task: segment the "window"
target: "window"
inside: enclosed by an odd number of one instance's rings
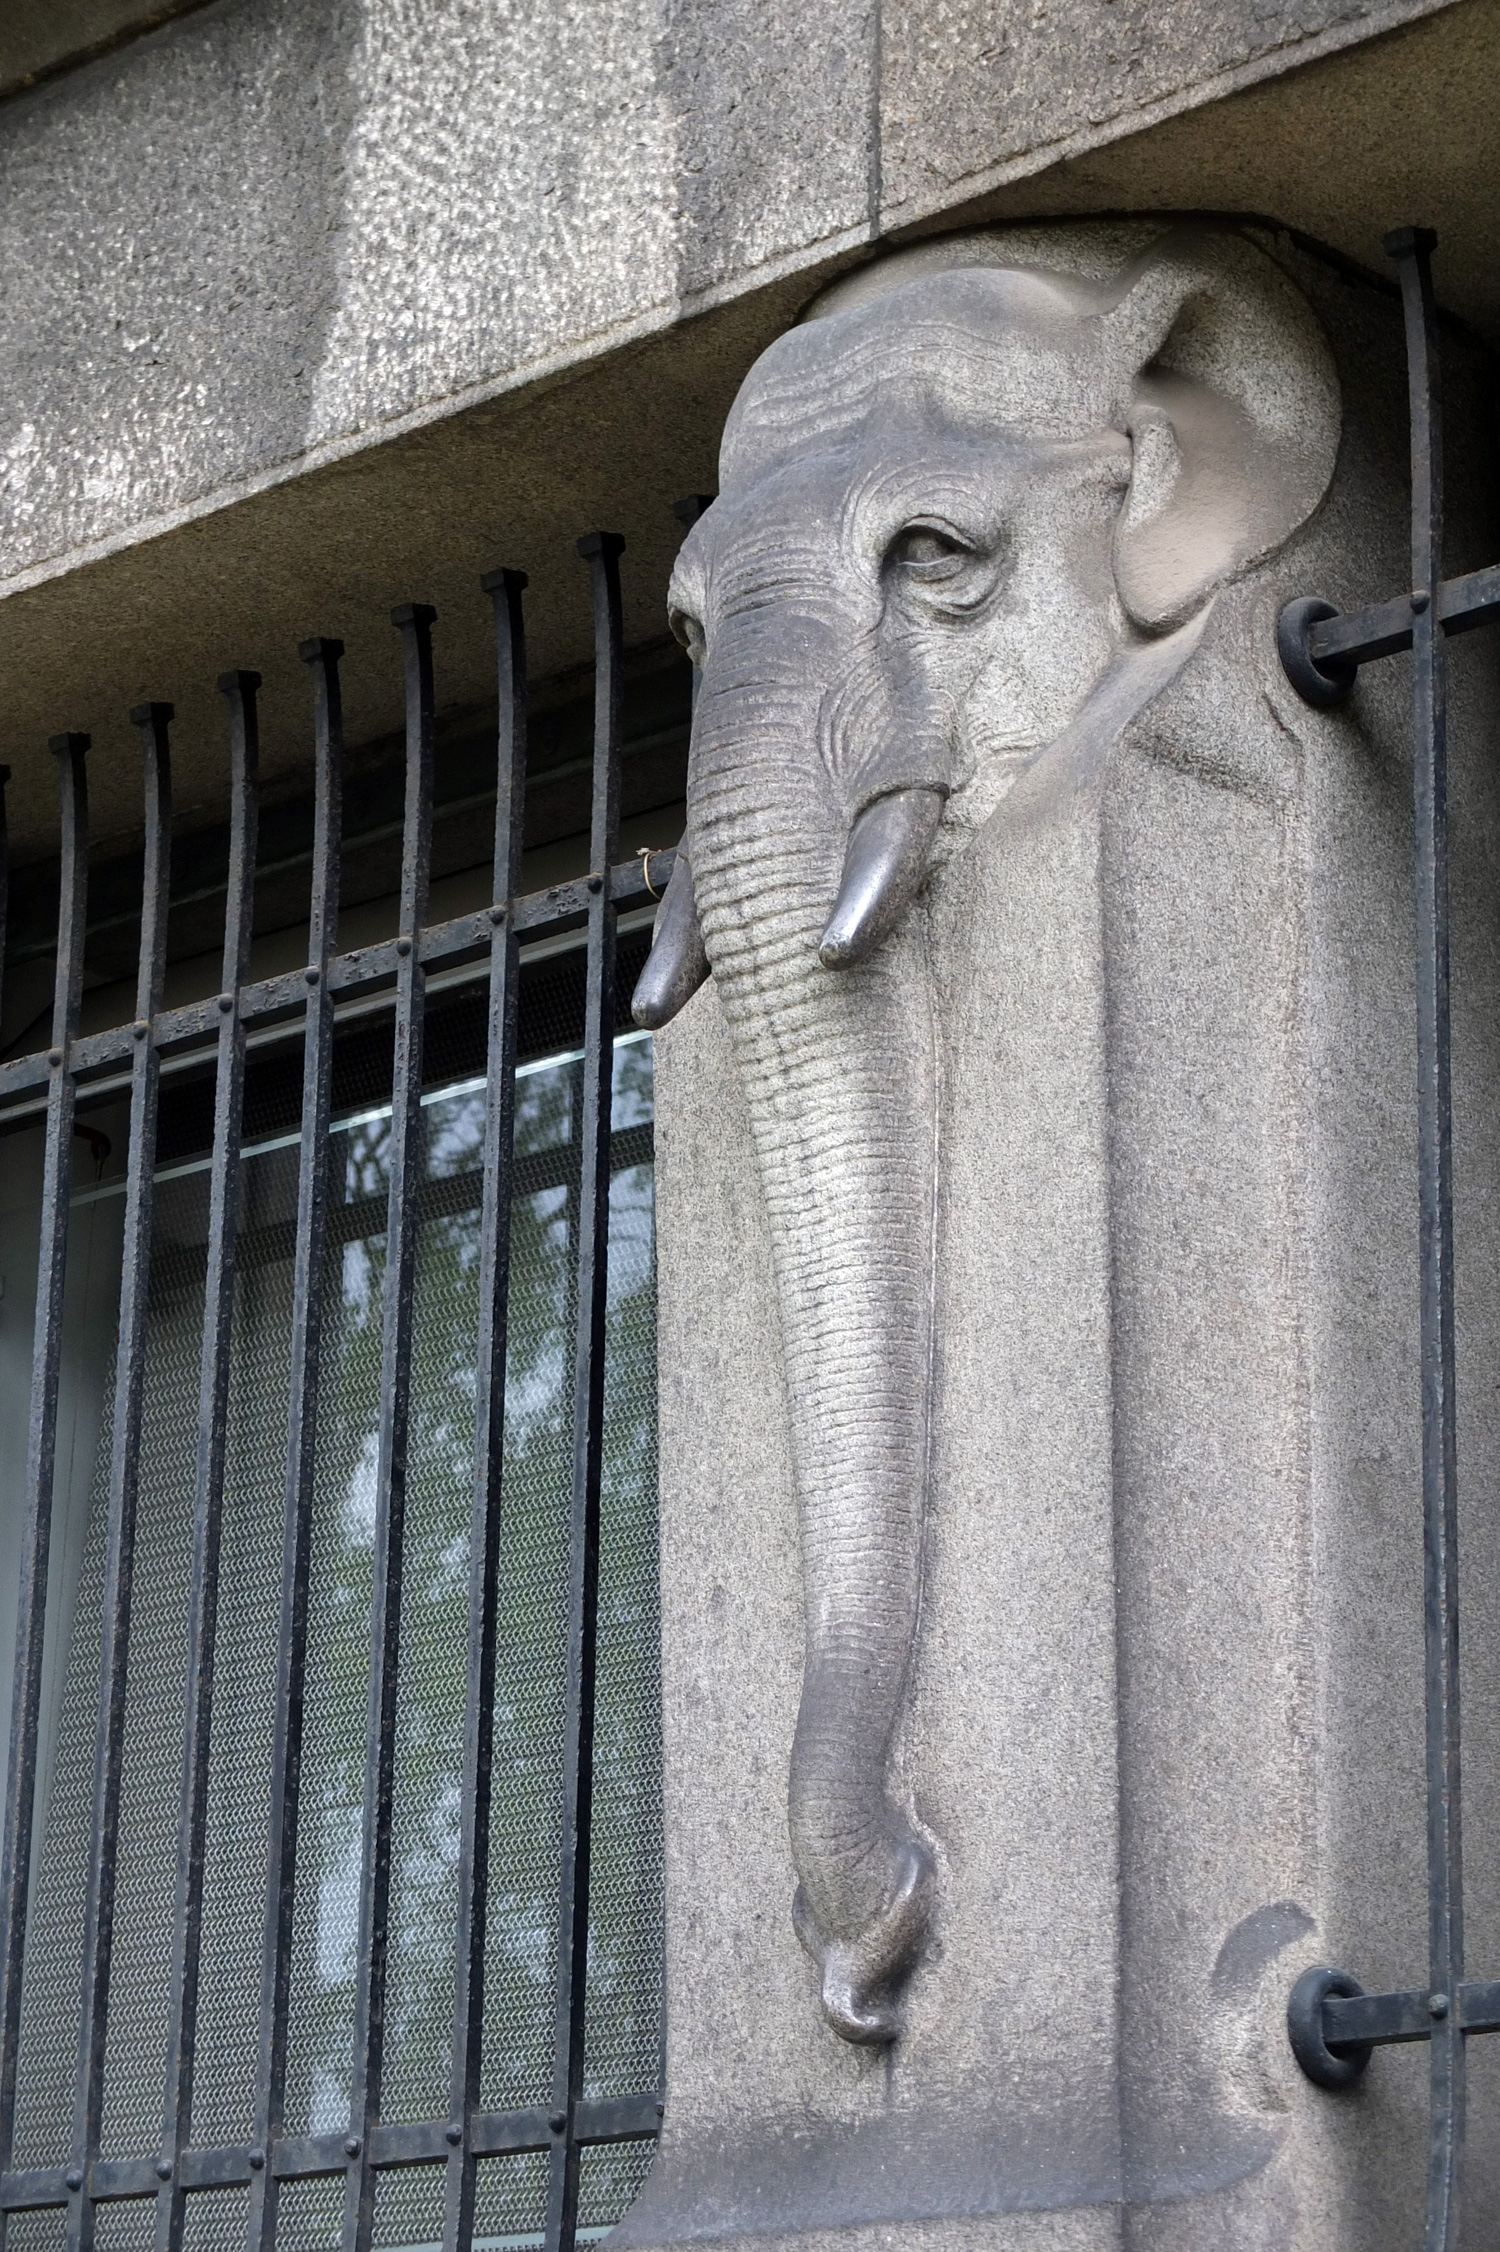
[[[484,911],[337,958],[302,989],[329,996],[323,1084],[325,1206],[316,1413],[306,1516],[301,1732],[286,1723],[288,1620],[283,1557],[308,1173],[302,1022],[279,1029],[286,979],[248,983],[194,1052],[186,1009],[155,1013],[155,1065],[182,1047],[194,1068],[162,1080],[152,1158],[129,1628],[113,1839],[113,1943],[95,2135],[87,2101],[86,1992],[106,1738],[100,1661],[121,1520],[113,1431],[132,1105],[117,1083],[131,1028],[67,1040],[60,1069],[35,1056],[0,1065],[0,1106],[76,1086],[46,1628],[29,1772],[35,1807],[12,2131],[3,2189],[10,2247],[77,2242],[87,2206],[101,2246],[151,2246],[164,2211],[192,2245],[558,2245],[604,2233],[630,2203],[655,2147],[662,2039],[651,1041],[612,1022],[612,989],[629,996],[670,855],[515,899],[519,838],[501,837],[500,916]],[[486,1132],[513,1087],[503,1466],[491,1527],[492,1647],[484,1701],[473,1574],[485,1229],[504,1180]],[[216,1251],[214,1199],[238,1179],[221,1471],[205,1474],[200,1378]],[[18,1529],[30,1369],[28,1291],[11,1286],[0,1306],[7,1518]],[[406,622],[411,680],[404,898],[431,812],[431,674],[423,630]],[[37,1231],[45,1128],[32,1121],[7,1142],[0,1254],[18,1282]],[[468,2049],[458,1965],[467,1875],[484,1857],[471,1836],[476,1765],[491,1775],[487,1882],[472,1888],[483,1989]],[[600,1219],[608,1257],[589,1372],[591,1150],[587,1075],[597,1053],[610,1076]],[[620,774],[620,703],[605,679],[594,769],[594,847],[613,837]],[[385,1346],[387,1253],[399,1201],[413,1252],[408,1344],[393,1372]],[[290,1773],[298,1827],[285,1915],[268,1912],[273,1816]],[[198,1821],[192,1815],[192,1651],[208,1648],[212,1681]],[[591,560],[604,594],[601,672],[619,683],[618,613],[609,548]],[[411,1184],[400,1189],[402,1055],[421,1057]],[[230,1166],[214,1094],[236,1036],[244,1091]],[[321,760],[337,765],[337,667],[326,652]],[[388,1885],[377,1886],[381,1752],[388,1772]],[[503,660],[517,656],[516,588],[501,599]],[[205,1483],[217,1504],[216,1553],[203,1565]],[[192,1847],[202,1838],[196,1961],[191,1937]],[[494,1733],[487,1763],[474,1738],[480,1701]],[[570,1974],[568,1930],[588,1935]]]

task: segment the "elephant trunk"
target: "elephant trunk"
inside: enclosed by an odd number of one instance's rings
[[[833,2027],[851,2041],[884,2042],[896,2033],[896,1993],[924,1937],[934,1872],[930,1852],[890,1796],[888,1770],[918,1613],[927,1442],[935,1135],[933,1030],[920,911],[849,968],[828,968],[819,952],[845,869],[845,822],[819,745],[819,694],[786,682],[751,687],[732,647],[708,672],[695,721],[689,842],[701,929],[736,1056],[760,1168],[773,1248],[802,1528],[806,1634],[803,1692],[791,1764],[789,1830],[800,1885],[793,1911],[800,1936],[821,1967],[823,2005]]]

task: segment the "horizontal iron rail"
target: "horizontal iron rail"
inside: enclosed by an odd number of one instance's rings
[[[343,840],[341,858],[344,864],[403,835],[403,820],[393,819],[350,832]],[[434,829],[493,809],[494,791],[475,791],[459,797],[434,800]],[[257,860],[256,883],[310,868],[315,857],[312,844]],[[625,761],[679,744],[688,730],[683,722],[634,737],[621,748]],[[4,959],[10,967],[56,955],[55,931],[17,941],[6,950]],[[540,770],[528,780],[528,792],[593,771],[592,755],[568,759]],[[171,904],[174,911],[226,897],[226,880],[221,876],[173,891]],[[110,932],[134,930],[139,924],[139,909],[130,907],[90,918],[86,928],[86,944]],[[700,676],[694,668],[694,689]]]
[[[1412,648],[1414,604],[1426,608],[1421,589],[1360,610],[1317,622],[1307,632],[1307,653],[1315,665],[1334,661],[1355,666]],[[1500,564],[1442,582],[1437,591],[1436,618],[1450,636],[1500,620]]]
[[[1430,2039],[1435,2025],[1448,2021],[1452,1998],[1423,1989],[1391,1993],[1327,1997],[1322,2004],[1323,2039],[1332,2052],[1352,2046],[1390,2045]],[[1465,2035],[1500,2031],[1500,1982],[1466,1981],[1458,1987],[1458,2030]]]
[[[575,2113],[575,2137],[580,2144],[591,2147],[658,2137],[663,2107],[655,2095],[585,2101]],[[545,2106],[510,2112],[474,2112],[468,2128],[469,2147],[477,2158],[547,2151],[554,2141]],[[382,2125],[372,2134],[369,2164],[375,2169],[442,2163],[449,2157],[449,2119]],[[179,2182],[184,2192],[248,2184],[265,2165],[265,2152],[254,2146],[188,2147],[180,2161]],[[345,2134],[285,2138],[276,2147],[273,2170],[281,2181],[342,2175],[359,2162],[347,2153]],[[17,2170],[0,2177],[0,2211],[19,2212],[67,2206],[75,2192],[64,2167]],[[154,2157],[98,2162],[91,2177],[94,2202],[155,2197],[160,2189]]]
[[[420,961],[428,972],[472,966],[477,976],[488,975],[495,909],[484,908],[423,929],[417,938]],[[588,877],[518,898],[513,927],[531,942],[583,925],[592,896]],[[135,1042],[131,1024],[74,1041],[69,1058],[73,1083],[92,1092],[106,1092],[114,1081],[127,1088]],[[163,1058],[209,1056],[217,1046],[222,1019],[217,996],[161,1013],[153,1023],[154,1046]],[[330,960],[329,988],[345,1006],[394,988],[398,959],[396,939],[349,951]],[[305,1010],[308,990],[302,968],[242,987],[239,999],[239,1020],[250,1030],[285,1024],[293,1029]],[[0,1065],[0,1123],[44,1109],[50,1072],[47,1053],[40,1051]],[[663,893],[676,860],[674,849],[619,864],[611,870],[610,897],[621,912],[651,903]]]

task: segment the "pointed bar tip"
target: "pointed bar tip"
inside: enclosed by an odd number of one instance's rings
[[[1388,256],[1395,260],[1424,253],[1430,255],[1437,247],[1438,237],[1435,230],[1415,225],[1405,225],[1389,231],[1383,238],[1383,246]]]

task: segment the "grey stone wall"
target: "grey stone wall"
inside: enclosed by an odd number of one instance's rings
[[[941,1053],[932,1450],[924,1586],[909,1715],[895,1765],[942,1849],[943,1907],[894,2049],[856,2054],[817,2021],[814,1976],[792,1936],[784,1779],[803,1649],[798,1539],[769,1231],[719,997],[710,983],[659,1040],[663,1583],[668,1900],[668,2086],[663,2149],[622,2241],[873,2252],[1392,2252],[1419,2239],[1427,2138],[1425,2057],[1384,2050],[1354,2095],[1327,2096],[1301,2077],[1285,2039],[1287,1991],[1310,1961],[1351,1966],[1371,1991],[1420,1982],[1426,1958],[1409,707],[1398,667],[1366,675],[1347,711],[1315,714],[1291,695],[1273,652],[1280,602],[1316,584],[1341,604],[1406,573],[1405,393],[1395,311],[1373,293],[1298,263],[1337,349],[1347,412],[1337,480],[1324,508],[1264,573],[1227,593],[1173,684],[1093,754],[1045,752],[929,896]],[[1499,1948],[1494,1512],[1496,1139],[1495,650],[1476,637],[1452,662],[1454,1069],[1471,1964]],[[1454,570],[1493,541],[1480,378],[1457,354],[1449,361]],[[1475,2243],[1488,2240],[1500,2166],[1500,2062],[1473,2049],[1467,2205]]]
[[[584,358],[842,250],[1159,116],[1432,11],[1440,0],[1225,0],[1164,9],[1100,0],[1000,11],[972,0],[547,0],[222,0],[0,106],[0,593],[218,504],[257,485]]]

